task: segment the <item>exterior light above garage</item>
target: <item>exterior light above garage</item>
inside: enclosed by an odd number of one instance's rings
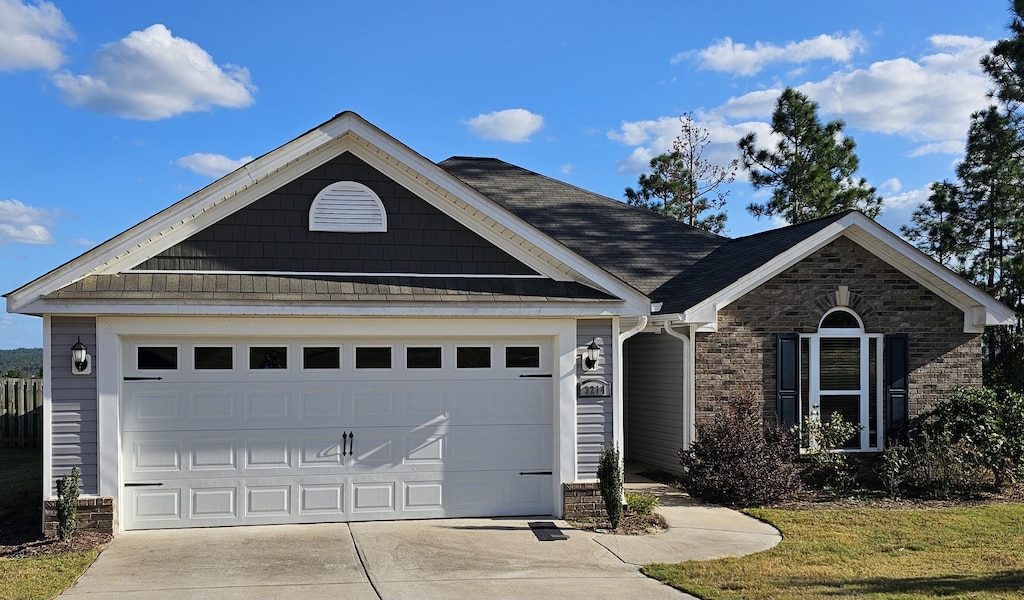
[[[87,346],[82,343],[79,336],[76,342],[71,348],[73,365],[72,374],[77,375],[86,375],[91,374],[91,356],[88,352]]]
[[[599,361],[601,352],[601,347],[598,343],[598,338],[594,338],[586,348],[583,357],[583,367],[585,371],[595,370]]]

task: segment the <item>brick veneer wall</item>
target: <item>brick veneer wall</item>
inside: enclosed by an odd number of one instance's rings
[[[841,237],[718,312],[718,332],[698,334],[695,354],[697,422],[706,421],[712,417],[718,400],[751,387],[764,395],[766,419],[775,420],[776,366],[775,340],[778,333],[814,333],[825,311],[836,306],[836,289],[846,285],[850,293],[849,307],[860,315],[868,333],[908,333],[910,346],[910,415],[917,415],[958,387],[981,384],[981,335],[963,333],[964,316],[962,312],[849,239]]]
[[[110,497],[92,497],[88,498],[79,498],[76,522],[77,529],[82,530],[97,531],[103,533],[113,534],[115,526],[115,511],[114,499]],[[56,508],[56,500],[46,500],[44,506],[45,510],[44,529],[45,534],[56,534],[58,523]]]
[[[602,499],[598,482],[586,482],[582,483],[563,483],[563,519],[569,520],[587,518],[607,518],[607,513]]]

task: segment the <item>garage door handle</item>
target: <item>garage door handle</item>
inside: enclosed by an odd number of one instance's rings
[[[348,433],[347,432],[343,432],[342,439],[343,437],[342,452],[342,457],[347,456]]]

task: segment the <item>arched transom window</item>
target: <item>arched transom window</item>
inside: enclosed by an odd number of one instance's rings
[[[856,313],[846,308],[834,308],[821,318],[817,333],[800,335],[801,386],[800,401],[800,423],[806,418],[828,421],[835,412],[841,414],[844,420],[860,425],[861,431],[844,444],[844,449],[868,451],[881,449],[882,395],[882,335],[865,333],[862,320]]]

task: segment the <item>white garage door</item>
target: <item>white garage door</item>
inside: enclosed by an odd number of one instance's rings
[[[126,339],[122,411],[123,527],[133,529],[394,519],[553,514],[553,385],[550,343],[538,339],[480,340],[225,340]]]

